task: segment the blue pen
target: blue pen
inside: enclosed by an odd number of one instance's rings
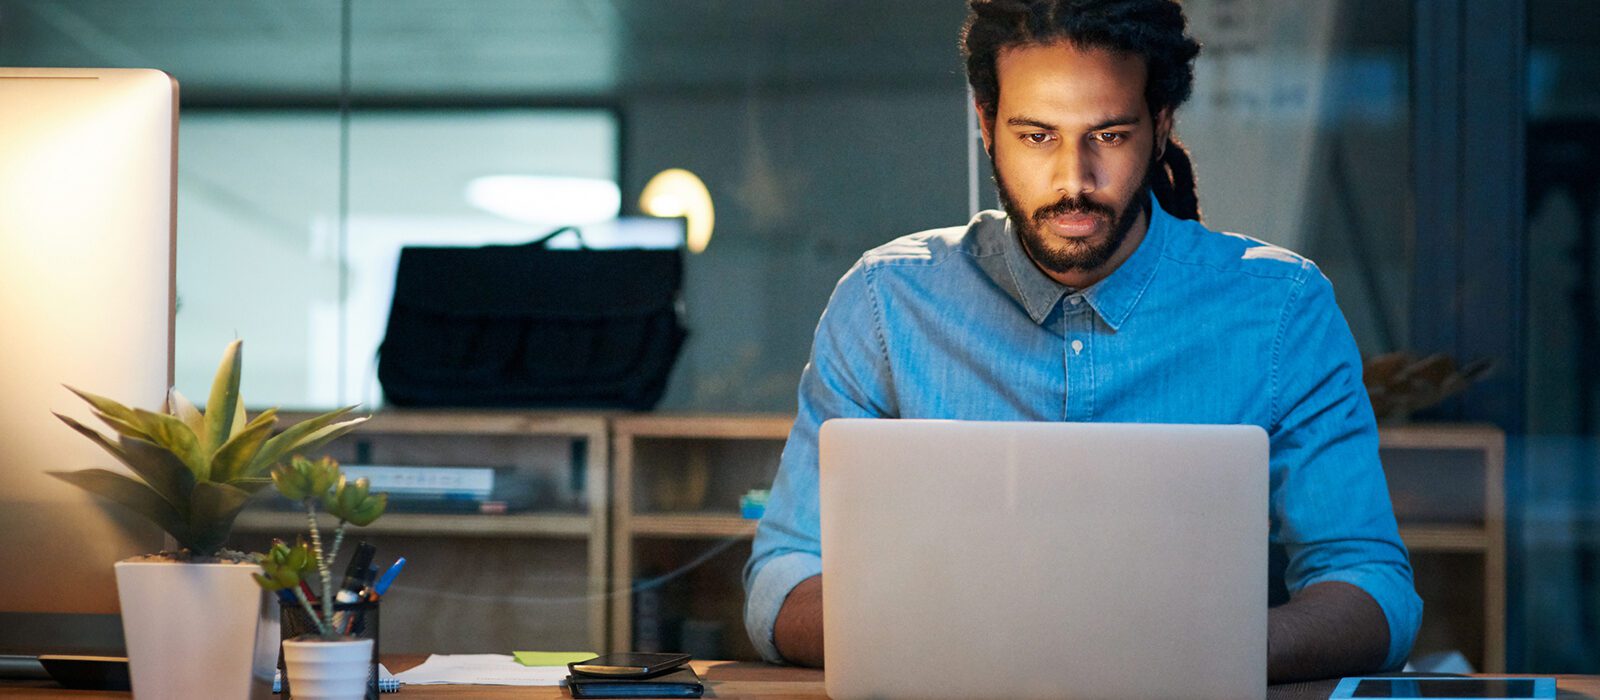
[[[405,557],[400,557],[386,570],[373,589],[375,594],[380,597],[385,593],[400,572],[406,561]]]

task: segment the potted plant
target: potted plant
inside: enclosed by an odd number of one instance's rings
[[[240,396],[241,341],[227,346],[203,413],[175,389],[170,390],[165,413],[132,408],[110,399],[67,387],[90,404],[92,414],[113,430],[108,436],[60,413],[55,415],[131,470],[133,476],[103,468],[51,474],[128,508],[163,528],[177,544],[177,549],[120,561],[114,566],[134,693],[146,697],[269,698],[278,639],[276,603],[250,579],[257,568],[250,556],[223,548],[235,520],[251,494],[269,484],[268,470],[295,453],[314,449],[352,430],[367,417],[341,420],[353,407],[332,411],[297,424],[274,436],[276,408],[249,417]]]
[[[332,700],[365,698],[375,660],[375,639],[361,635],[362,616],[368,613],[375,599],[360,580],[346,580],[335,590],[331,572],[348,525],[366,526],[382,515],[387,505],[387,494],[370,494],[368,479],[347,480],[335,460],[325,457],[314,462],[298,455],[273,470],[270,478],[281,495],[302,505],[306,512],[309,546],[302,536],[292,548],[278,539],[260,562],[262,573],[254,576],[261,589],[278,593],[283,604],[297,606],[297,611],[284,617],[304,620],[307,624],[294,626],[313,631],[282,641],[287,685],[294,697]],[[331,546],[325,549],[317,519],[318,504],[338,521]],[[302,582],[313,573],[321,579],[317,601],[311,600]]]

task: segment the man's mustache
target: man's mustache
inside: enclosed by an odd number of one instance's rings
[[[1098,215],[1105,218],[1111,217],[1116,213],[1108,206],[1081,196],[1075,197],[1064,197],[1052,204],[1035,210],[1033,220],[1041,223],[1049,219],[1066,215]]]

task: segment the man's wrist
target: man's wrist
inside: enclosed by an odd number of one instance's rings
[[[1330,581],[1306,586],[1286,605],[1269,610],[1268,629],[1268,679],[1271,684],[1328,678],[1380,671],[1388,654],[1389,630],[1387,619],[1377,601],[1359,587],[1339,581]]]

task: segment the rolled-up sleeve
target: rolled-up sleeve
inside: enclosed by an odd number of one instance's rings
[[[764,517],[760,521],[743,577],[746,595],[745,622],[750,639],[763,658],[776,664],[782,662],[772,637],[774,624],[784,601],[797,584],[821,572],[821,551],[818,500],[818,430],[825,420],[842,417],[888,417],[894,415],[890,379],[877,302],[872,295],[871,268],[859,261],[839,282],[816,329],[811,357],[800,378],[797,418],[786,443]]]
[[[1355,341],[1336,303],[1330,282],[1310,263],[1284,304],[1273,350],[1271,454],[1271,539],[1284,547],[1289,559],[1284,580],[1291,594],[1319,582],[1340,581],[1356,586],[1374,598],[1388,620],[1390,644],[1384,668],[1399,668],[1409,656],[1421,619],[1422,603],[1415,589],[1407,551],[1400,538],[1379,456],[1376,423],[1362,379],[1362,365]]]

